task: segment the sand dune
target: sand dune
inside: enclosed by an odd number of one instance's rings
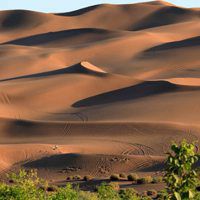
[[[8,42],[9,40],[13,40],[38,34],[44,34],[48,32],[57,32],[71,29],[90,28],[110,29],[125,30],[142,30],[146,28],[158,27],[164,25],[194,20],[198,20],[199,16],[199,10],[194,9],[190,9],[180,8],[166,3],[161,1],[154,1],[156,2],[138,3],[139,4],[120,5],[104,4],[90,7],[69,13],[57,14],[47,14],[36,12],[21,10],[7,11],[3,11],[0,13],[1,19],[1,28],[3,31],[1,34],[1,41]],[[20,32],[20,27],[23,26],[23,32]],[[16,31],[14,32],[12,31],[12,27]],[[113,21],[113,18],[119,19]]]
[[[199,59],[200,49],[200,20],[200,10],[196,8],[184,8],[162,1],[154,1],[145,3],[116,5],[108,4],[97,5],[66,13],[44,13],[22,10],[0,11],[0,151],[0,169],[2,179],[7,171],[15,171],[22,167],[27,169],[37,168],[41,176],[50,179],[65,180],[67,175],[90,174],[94,176],[106,177],[113,173],[125,172],[154,173],[162,169],[166,152],[172,140],[179,141],[183,138],[193,141],[200,138],[200,118],[199,114],[200,86],[200,63]]]

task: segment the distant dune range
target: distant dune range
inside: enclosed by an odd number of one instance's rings
[[[166,151],[172,141],[179,141],[183,138],[193,141],[200,139],[200,58],[200,10],[196,8],[181,8],[163,1],[153,1],[144,3],[121,5],[101,4],[66,13],[42,13],[22,10],[0,11],[0,122],[0,169],[3,179],[5,172],[17,170],[22,167],[27,169],[37,168],[41,176],[50,179],[59,180],[64,179],[69,175],[84,175],[89,174],[99,177],[105,177],[113,173],[125,172],[152,173],[162,169]]]

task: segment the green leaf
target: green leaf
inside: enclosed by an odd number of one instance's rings
[[[189,191],[189,199],[195,198],[193,197],[195,196],[194,191],[193,193],[190,189]]]
[[[178,192],[174,192],[174,193],[176,200],[181,200],[181,197],[179,193]]]

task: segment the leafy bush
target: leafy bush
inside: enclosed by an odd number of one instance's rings
[[[119,190],[120,188],[119,184],[115,182],[112,182],[107,185],[111,186],[114,190]]]
[[[98,187],[98,196],[99,200],[120,200],[120,198],[118,192],[114,190],[114,188],[110,185],[102,184],[102,185]]]
[[[152,183],[153,179],[151,176],[147,176],[145,177],[144,178],[146,184]]]
[[[152,183],[156,184],[157,183],[162,183],[163,181],[163,177],[161,176],[157,176],[159,177],[153,177]]]
[[[158,200],[168,200],[169,199],[168,196],[168,192],[166,190],[162,190],[158,192],[157,197]]]
[[[98,200],[98,197],[96,193],[81,191],[80,191],[78,196],[78,200]]]
[[[137,184],[147,184],[152,183],[153,179],[151,176],[146,176],[148,177],[145,177],[137,179]]]
[[[9,199],[18,200],[28,200],[32,199],[33,200],[44,199],[44,198],[46,194],[44,189],[41,188],[47,188],[47,186],[44,181],[38,178],[37,173],[35,170],[31,170],[30,172],[26,172],[25,170],[19,170],[21,171],[17,174],[15,174],[13,173],[8,176],[9,179],[14,181],[12,182],[15,183],[11,185],[1,184],[0,187],[0,200],[11,200]],[[42,187],[39,186],[43,185],[42,186]]]
[[[140,200],[141,199],[138,195],[137,191],[132,188],[127,188],[129,189],[120,190],[119,195],[121,199],[126,200]]]
[[[130,173],[132,174],[129,174],[127,178],[129,182],[130,181],[138,181],[136,180],[140,177],[135,173]]]
[[[78,192],[74,190],[70,184],[67,184],[65,188],[59,188],[57,192],[51,195],[49,199],[52,200],[78,200]]]
[[[165,182],[166,182],[169,194],[169,199],[194,199],[196,194],[197,194],[196,187],[198,183],[198,181],[197,174],[195,170],[193,170],[194,164],[198,161],[198,157],[195,152],[195,147],[194,143],[190,144],[188,143],[184,140],[180,145],[174,144],[171,147],[172,152],[168,153],[167,165],[165,177]]]

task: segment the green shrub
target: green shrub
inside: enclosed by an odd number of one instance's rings
[[[120,178],[118,174],[112,174],[110,177],[111,182],[112,181],[116,181],[120,180]]]
[[[24,200],[28,200],[32,199],[33,200],[44,199],[45,195],[46,194],[44,189],[41,189],[47,187],[42,179],[39,179],[37,176],[37,172],[34,170],[30,170],[32,171],[28,172],[24,170],[20,170],[18,174],[11,173],[13,174],[8,175],[9,180],[13,180],[13,183],[15,184],[7,185],[2,183],[1,185],[0,183],[0,200]]]
[[[197,192],[195,195],[194,200],[200,200],[200,192]]]
[[[163,181],[163,177],[161,176],[157,176],[159,177],[153,177],[152,183],[156,184],[157,183],[162,183]]]
[[[151,176],[147,176],[142,178],[137,179],[137,184],[147,184],[152,183],[153,179]]]
[[[166,190],[162,190],[158,192],[157,197],[158,200],[167,200],[168,198],[168,192]]]
[[[139,199],[142,200],[152,200],[152,198],[148,196],[147,197],[147,192],[144,192],[141,198]]]
[[[120,200],[120,198],[118,192],[114,190],[112,186],[104,184],[102,184],[102,185],[98,187],[98,196],[99,200]]]
[[[142,194],[140,199],[143,200],[152,200],[153,197],[148,195],[148,191],[144,191]],[[164,200],[163,198],[162,200]]]
[[[128,181],[138,181],[136,180],[140,177],[135,173],[132,173],[127,176]]]
[[[195,147],[194,143],[190,144],[188,143],[184,140],[185,141],[182,141],[180,145],[174,144],[171,147],[171,152],[168,153],[167,165],[166,170],[165,176],[165,180],[169,194],[169,199],[194,199],[197,193],[196,188],[198,184],[198,180],[196,171],[192,168],[194,168],[194,164],[198,161],[198,157],[195,152]]]
[[[145,177],[144,178],[146,184],[152,183],[153,179],[151,176],[147,176]]]
[[[78,200],[78,192],[74,190],[70,184],[67,184],[65,188],[59,188],[57,192],[53,194],[52,195],[50,199],[53,200]]]
[[[114,190],[119,190],[120,188],[119,184],[115,182],[112,182],[107,185],[111,186]]]
[[[98,197],[96,193],[81,191],[80,191],[78,196],[78,200],[98,200]]]
[[[122,200],[140,200],[140,197],[138,197],[138,194],[136,190],[132,188],[127,188],[129,189],[120,190],[119,195]]]

